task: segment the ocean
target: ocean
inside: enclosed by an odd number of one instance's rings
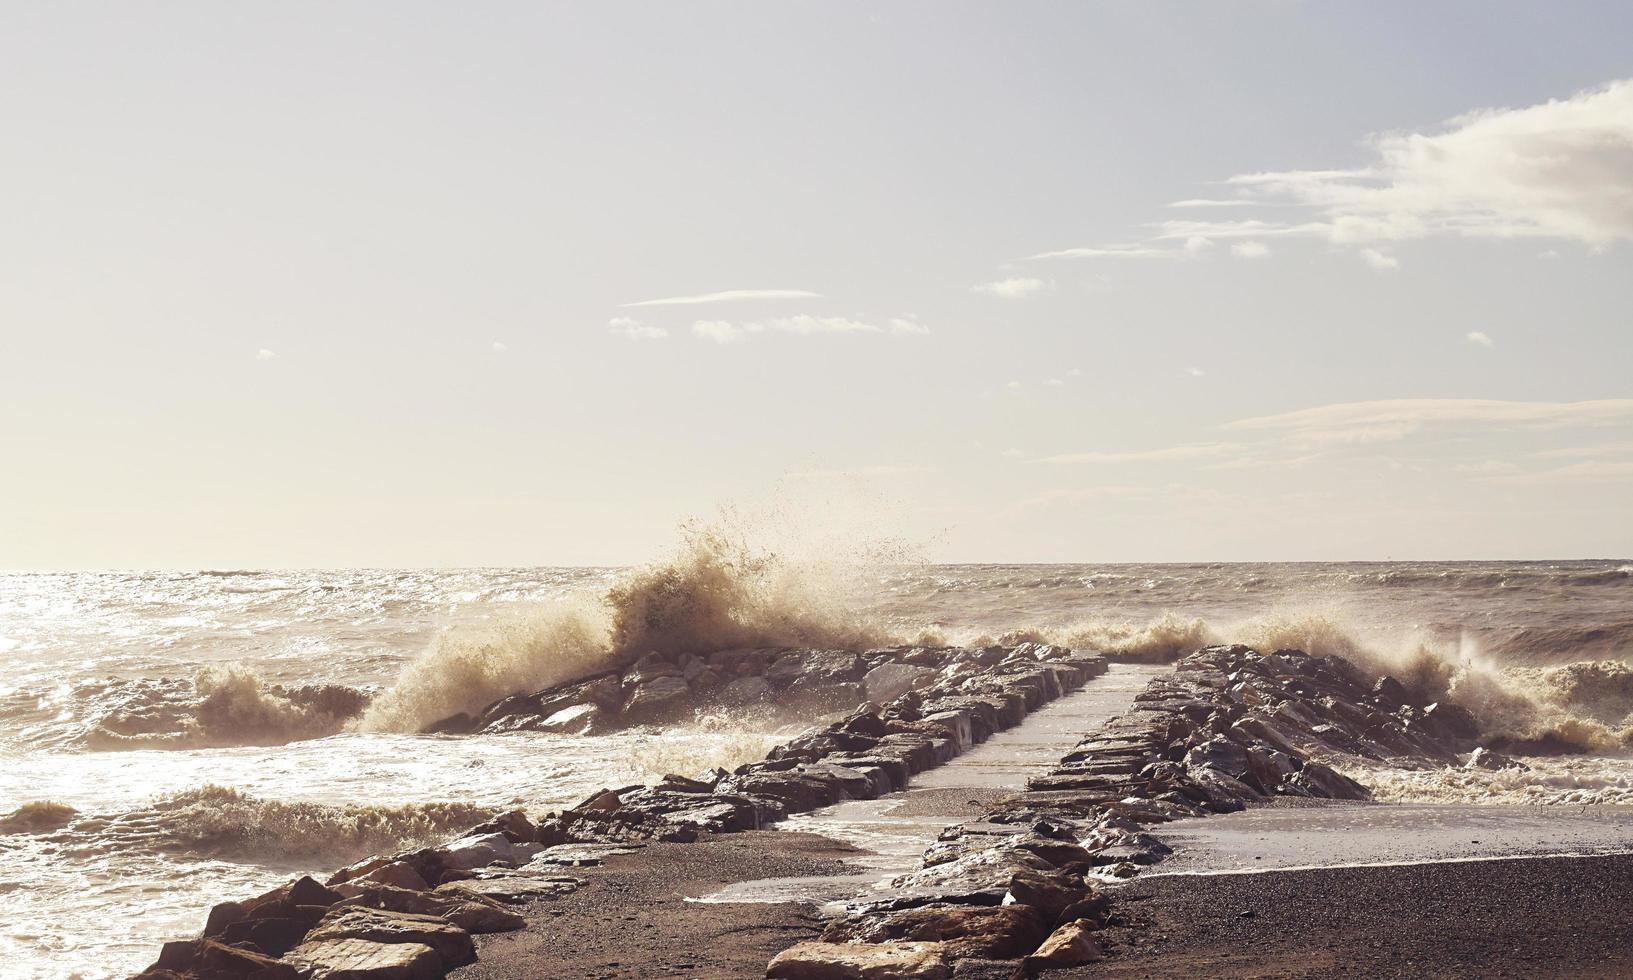
[[[954,565],[791,562],[714,543],[644,570],[593,568],[0,573],[0,815],[78,812],[65,828],[36,833],[0,830],[0,956],[10,977],[126,976],[152,961],[161,941],[194,933],[210,905],[388,848],[447,835],[502,807],[567,805],[597,786],[753,759],[787,731],[770,718],[703,713],[685,725],[589,738],[522,733],[464,738],[417,735],[420,726],[511,692],[565,680],[619,651],[773,644],[872,645],[1030,637],[1156,662],[1215,641],[1346,655],[1381,670],[1438,672],[1449,691],[1528,757],[1530,772],[1394,771],[1356,774],[1390,801],[1633,804],[1633,668],[1633,561],[1081,565]]]

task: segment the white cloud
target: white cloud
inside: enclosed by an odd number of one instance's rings
[[[1065,382],[1059,378],[1049,378],[1044,381],[1045,386],[1056,386],[1054,387],[1064,386]]]
[[[1079,377],[1083,375],[1083,372],[1080,368],[1074,367],[1066,370],[1066,375],[1069,377]]]
[[[1019,449],[1012,448],[1003,450],[1000,455],[1005,458],[1020,458],[1024,457],[1025,453]]]
[[[1337,242],[1394,240],[1435,235],[1556,238],[1598,245],[1633,238],[1633,78],[1521,109],[1482,109],[1450,120],[1439,133],[1389,133],[1367,141],[1374,159],[1361,168],[1244,174],[1227,181],[1260,202],[1300,206],[1316,213],[1320,233]]]
[[[1202,377],[1206,374],[1204,370],[1195,366],[1190,366],[1185,369],[1186,374],[1192,377]]]
[[[1023,386],[1021,382],[1017,380],[1011,380],[1004,386],[1008,389],[1013,390],[1020,390]]]
[[[1531,429],[1633,423],[1633,399],[1611,399],[1571,402],[1513,401],[1470,399],[1400,399],[1327,405],[1269,416],[1238,420],[1227,424],[1226,429],[1284,431],[1311,441],[1356,443],[1398,440],[1431,425],[1456,425],[1502,429]]]
[[[1482,331],[1469,331],[1465,336],[1467,341],[1474,344],[1488,348],[1494,347],[1494,341],[1489,335]]]
[[[278,356],[273,351],[265,348],[257,349],[255,356],[256,361],[270,361]]]
[[[496,340],[491,343],[491,350],[496,353],[502,353],[509,350],[508,345],[500,341]]]
[[[1236,243],[1230,246],[1231,254],[1236,257],[1246,259],[1255,259],[1267,257],[1272,253],[1269,247],[1261,242],[1250,240]]]
[[[1588,461],[1542,471],[1498,476],[1498,480],[1505,483],[1530,484],[1542,484],[1633,481],[1633,462],[1618,462]]]
[[[634,341],[665,339],[668,335],[668,328],[647,325],[635,319],[627,317],[614,317],[608,321],[608,330],[615,335]]]
[[[973,291],[1001,298],[1012,299],[1021,299],[1031,296],[1048,288],[1049,284],[1040,279],[1023,277],[1013,277],[982,284],[972,287]]]
[[[702,320],[694,322],[692,329],[694,334],[702,338],[724,344],[739,340],[746,336],[747,331],[728,321],[707,321]]]
[[[1063,258],[1146,258],[1165,259],[1181,257],[1184,253],[1180,250],[1143,245],[1111,245],[1099,247],[1087,247],[1071,248],[1034,254],[1027,257],[1023,260],[1033,260]]]
[[[662,298],[622,304],[625,308],[698,304],[760,300],[820,298],[820,294],[811,291],[778,289],[764,290],[748,290],[738,289],[693,295]]]
[[[1427,133],[1394,132],[1368,138],[1363,144],[1370,159],[1359,167],[1238,174],[1223,181],[1238,196],[1221,199],[1190,199],[1172,202],[1169,207],[1189,210],[1258,209],[1272,214],[1228,220],[1169,219],[1156,222],[1150,241],[1047,252],[1030,258],[1123,256],[1173,259],[1186,253],[1164,244],[1209,239],[1252,239],[1304,237],[1356,245],[1432,237],[1542,238],[1581,242],[1597,249],[1633,238],[1633,79],[1623,79],[1572,96],[1522,108],[1483,109],[1464,114]],[[1378,268],[1395,268],[1393,258],[1382,252],[1361,256]]]
[[[890,333],[913,335],[929,334],[930,330],[911,316],[894,317],[887,321],[887,327],[846,317],[824,316],[802,315],[753,321],[736,322],[721,320],[700,320],[693,323],[693,334],[720,343],[727,343],[743,339],[749,336],[770,333],[797,335],[882,333],[888,328]]]
[[[1393,256],[1372,248],[1362,248],[1359,253],[1362,259],[1373,268],[1381,270],[1394,270],[1399,268],[1399,260]]]
[[[1192,460],[1218,457],[1238,452],[1242,448],[1236,443],[1208,443],[1210,444],[1186,445],[1148,450],[1124,451],[1095,451],[1042,457],[1038,462],[1055,463],[1105,463],[1173,461]]]
[[[1535,456],[1547,458],[1596,458],[1600,457],[1633,454],[1633,442],[1616,442],[1574,447],[1565,447],[1538,452]]]
[[[1194,235],[1187,238],[1182,247],[1183,251],[1192,255],[1198,255],[1213,247],[1213,240],[1201,235]]]

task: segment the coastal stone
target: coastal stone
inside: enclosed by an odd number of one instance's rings
[[[676,717],[689,707],[691,691],[684,679],[676,675],[654,677],[633,686],[624,705],[624,713],[636,720],[652,721]]]
[[[1094,935],[1094,924],[1081,919],[1061,926],[1052,933],[1033,954],[1023,959],[1023,968],[1029,973],[1035,973],[1045,969],[1053,969],[1079,965],[1104,959],[1104,953]]]
[[[502,862],[514,865],[524,864],[544,847],[539,844],[514,842],[500,832],[461,838],[439,849],[447,868],[466,870]]]
[[[1048,924],[1036,909],[1023,905],[992,907],[957,905],[933,905],[877,916],[860,916],[836,921],[827,927],[821,937],[824,942],[875,943],[904,940],[939,943],[947,958],[1011,959],[1033,951],[1048,932]]]
[[[946,980],[952,976],[951,967],[939,944],[931,942],[901,942],[870,945],[810,941],[799,943],[777,955],[768,965],[766,976],[775,980]]]
[[[435,950],[444,969],[450,969],[476,960],[474,944],[469,932],[438,916],[395,911],[371,907],[346,905],[332,909],[307,936],[308,943],[357,939],[380,943],[406,944],[421,944]]]
[[[547,716],[539,723],[538,730],[557,734],[588,735],[600,734],[609,727],[606,712],[596,703],[582,703],[563,708]]]
[[[401,861],[393,861],[349,880],[353,882],[367,882],[418,891],[428,891],[431,886],[411,865]]]
[[[929,684],[936,676],[936,671],[929,668],[897,663],[884,663],[868,671],[862,679],[863,691],[868,700],[881,703],[886,702],[908,691]]]
[[[304,943],[286,956],[285,961],[299,970],[305,980],[439,980],[445,973],[440,956],[431,947],[417,943],[385,943],[353,938]]]
[[[354,891],[338,904],[398,912],[440,917],[473,934],[513,931],[524,927],[525,919],[485,897],[469,891],[458,895],[448,892],[431,893],[372,883],[367,885],[350,884],[343,886]]]
[[[438,885],[433,894],[461,896],[474,895],[508,903],[516,903],[538,898],[557,897],[575,890],[583,884],[583,880],[569,877],[523,876],[518,875],[459,880]]]
[[[1530,767],[1510,757],[1483,747],[1478,747],[1472,752],[1465,764],[1465,768],[1498,771],[1506,769],[1513,769],[1521,771],[1528,771]]]
[[[720,692],[720,699],[728,705],[740,706],[759,702],[765,699],[772,691],[772,686],[765,678],[758,676],[749,676],[734,680],[724,685]]]

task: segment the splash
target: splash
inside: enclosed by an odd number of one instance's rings
[[[1123,660],[1145,663],[1169,662],[1217,641],[1217,636],[1203,619],[1179,617],[1169,614],[1145,624],[1092,620],[1080,621],[1066,626],[1040,629],[1034,628],[1008,631],[994,641],[1004,646],[1024,642],[1038,642],[1100,651]],[[986,637],[975,640],[975,646],[995,642]]]
[[[493,808],[463,803],[424,803],[395,806],[333,805],[260,799],[228,787],[211,784],[158,798],[148,808],[111,816],[80,817],[58,833],[59,841],[77,846],[125,851],[135,849],[272,863],[318,861],[346,862],[370,854],[433,843],[493,816]]]
[[[205,668],[188,683],[133,684],[114,688],[110,694],[122,703],[102,717],[85,735],[85,744],[97,749],[200,748],[242,745],[275,745],[336,734],[368,704],[366,692],[340,685],[309,685],[295,688],[267,684],[252,672],[237,666]]]
[[[0,817],[0,834],[38,833],[58,829],[70,823],[79,814],[75,808],[56,801],[42,800],[25,803],[10,813]]]
[[[597,601],[563,601],[528,620],[485,632],[458,631],[441,635],[429,651],[408,666],[391,689],[373,703],[356,727],[373,731],[416,731],[435,721],[460,712],[471,712],[515,692],[537,690],[624,665],[651,651],[698,654],[741,647],[797,646],[856,649],[888,643],[892,638],[848,601],[858,571],[881,556],[876,546],[852,558],[765,543],[766,538],[743,529],[744,520],[729,510],[719,522],[683,524],[680,544],[669,558],[628,572]]]

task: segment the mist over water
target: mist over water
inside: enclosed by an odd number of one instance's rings
[[[671,652],[767,645],[863,647],[891,642],[1041,639],[1160,662],[1215,641],[1336,654],[1477,710],[1491,734],[1537,751],[1578,753],[1534,760],[1531,773],[1358,773],[1392,800],[1606,803],[1633,802],[1626,752],[1633,744],[1633,562],[1114,565],[923,565],[901,548],[765,547],[716,527],[693,527],[671,554],[641,569],[343,570],[0,575],[0,816],[32,801],[39,827],[0,831],[0,922],[56,922],[54,932],[0,931],[0,953],[38,976],[61,976],[64,962],[93,977],[142,967],[162,939],[191,929],[212,902],[456,828],[500,807],[566,805],[610,777],[631,781],[758,757],[775,739],[755,718],[700,718],[694,725],[591,739],[537,734],[455,739],[413,734],[434,719],[624,662],[655,648]],[[110,907],[143,910],[137,929],[109,938],[101,925]]]

